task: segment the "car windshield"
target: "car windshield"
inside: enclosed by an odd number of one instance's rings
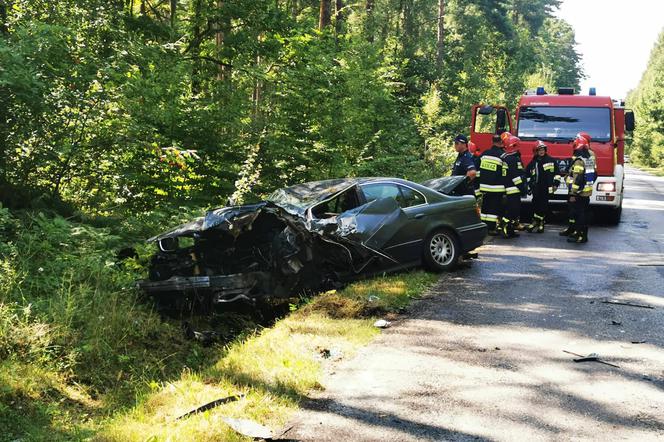
[[[566,107],[521,107],[519,111],[518,130],[518,138],[525,139],[558,140],[567,141],[574,139],[579,132],[588,132],[594,141],[607,142],[611,137],[610,110],[606,108]]]
[[[303,210],[313,205],[330,197],[336,193],[340,192],[352,186],[355,182],[351,179],[334,179],[300,184],[277,190],[270,195],[267,199],[277,205],[297,208]]]

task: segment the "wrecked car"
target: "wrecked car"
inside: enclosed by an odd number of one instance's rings
[[[287,298],[303,291],[337,286],[363,276],[423,265],[436,272],[453,268],[461,255],[482,245],[486,234],[486,225],[482,223],[473,197],[447,195],[431,188],[402,179],[388,178],[348,178],[305,183],[278,190],[261,203],[212,209],[202,217],[147,240],[157,244],[158,250],[151,260],[148,280],[140,281],[138,286],[160,303],[183,306],[200,305],[208,308],[236,301],[263,298]]]

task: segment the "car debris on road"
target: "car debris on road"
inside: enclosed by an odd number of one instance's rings
[[[596,362],[607,365],[617,368],[621,368],[619,366],[605,361],[601,359],[597,353],[591,353],[585,356],[565,350],[562,351],[567,353],[578,357],[572,360],[577,363],[582,362]]]

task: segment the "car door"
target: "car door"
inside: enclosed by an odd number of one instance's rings
[[[426,197],[418,191],[404,185],[392,182],[374,182],[361,185],[360,188],[367,201],[378,201],[382,199],[386,199],[394,201],[399,209],[399,216],[385,221],[385,226],[381,228],[373,241],[377,244],[379,240],[381,250],[400,263],[406,263],[418,260],[421,255],[422,241],[424,240],[426,221],[426,213],[420,209],[427,204]]]

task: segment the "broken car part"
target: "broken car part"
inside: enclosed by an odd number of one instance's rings
[[[564,350],[563,352],[567,353],[578,357],[572,360],[575,362],[596,362],[607,365],[617,368],[621,368],[619,366],[602,360],[597,353],[592,353],[585,356],[568,351]]]
[[[147,240],[157,244],[157,251],[151,260],[148,279],[138,282],[140,288],[155,299],[159,305],[180,311],[197,309],[207,311],[231,302],[245,301],[252,302],[259,298],[287,298],[305,290],[318,290],[339,285],[366,276],[413,267],[424,263],[439,271],[454,267],[459,257],[482,245],[486,234],[486,225],[480,222],[473,196],[451,196],[413,182],[394,178],[349,178],[301,184],[275,191],[267,200],[259,203],[210,210],[202,217]]]

